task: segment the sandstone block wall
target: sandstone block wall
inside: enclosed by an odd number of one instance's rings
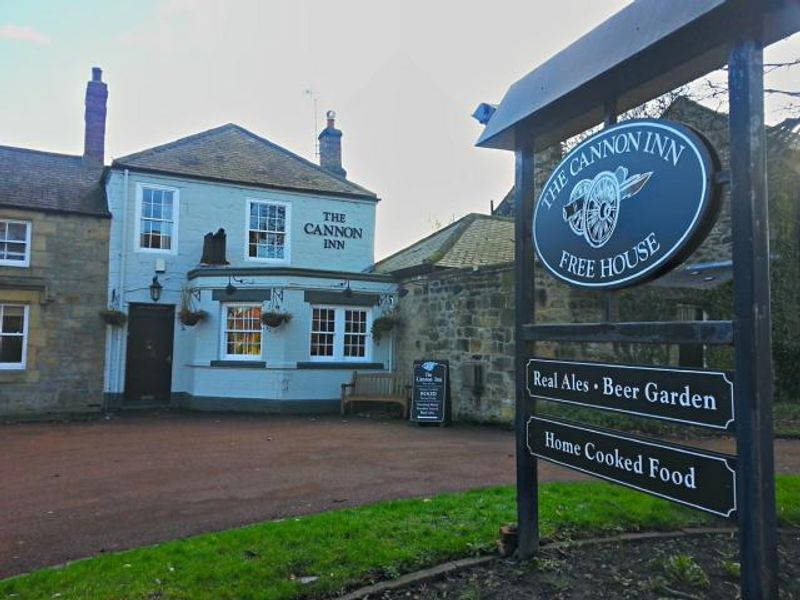
[[[0,418],[11,418],[100,411],[102,407],[106,326],[97,313],[106,306],[108,262],[109,219],[69,214],[48,213],[11,209],[0,209],[0,217],[32,222],[30,268],[0,267],[0,302],[26,303],[29,307],[27,362],[25,370],[0,370]]]
[[[410,293],[399,300],[398,313],[401,323],[396,334],[398,372],[411,374],[414,360],[426,358],[450,360],[453,419],[470,421],[512,423],[514,415],[514,306],[514,277],[512,264],[478,269],[449,270],[426,275],[402,282]],[[537,322],[572,322],[578,314],[585,320],[604,320],[607,308],[604,297],[572,291],[542,273],[537,273]],[[563,349],[541,343],[537,351],[540,356],[554,356]],[[476,388],[473,376],[475,364],[483,370],[482,389]]]

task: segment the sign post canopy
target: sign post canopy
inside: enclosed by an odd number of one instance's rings
[[[636,0],[513,84],[491,115],[479,114],[489,120],[476,145],[480,147],[514,150],[521,139],[533,139],[535,151],[542,150],[602,122],[607,101],[615,98],[616,112],[620,114],[726,64],[730,42],[751,29],[756,22],[752,13],[745,9],[756,8],[761,21],[759,28],[764,47],[800,30],[800,4],[795,0]]]
[[[607,128],[578,145],[558,165],[543,188],[533,216],[533,236],[536,252],[543,266],[557,278],[573,286],[590,289],[613,289],[631,286],[655,278],[677,265],[696,248],[713,225],[719,210],[719,190],[715,182],[720,163],[712,147],[697,133],[685,126],[665,120],[631,120]]]

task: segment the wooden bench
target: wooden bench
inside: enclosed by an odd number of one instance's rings
[[[409,395],[410,387],[402,376],[391,373],[362,373],[354,372],[350,383],[342,384],[341,389],[341,414],[344,415],[348,406],[358,402],[384,402],[397,404],[401,407],[404,419],[408,417]]]

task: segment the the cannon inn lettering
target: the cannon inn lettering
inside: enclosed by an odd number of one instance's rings
[[[325,212],[323,214],[323,224],[308,222],[304,225],[304,232],[309,235],[319,236],[323,237],[323,248],[330,249],[345,249],[345,239],[362,239],[363,235],[363,229],[359,227],[354,227],[346,225],[346,213]]]

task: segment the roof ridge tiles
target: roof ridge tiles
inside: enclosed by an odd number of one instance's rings
[[[84,158],[80,155],[77,155],[41,150],[30,148],[0,144],[0,151],[5,150],[19,152],[23,152],[60,158],[71,158],[82,162]],[[87,167],[88,168],[95,168],[99,169],[103,167],[99,166]]]
[[[303,190],[347,194],[377,199],[377,194],[343,177],[337,175],[286,148],[235,123],[228,123],[204,131],[189,135],[167,143],[114,159],[112,165],[155,170],[182,175],[205,177],[217,180],[228,180],[246,184],[250,178],[250,183],[270,186],[287,187]],[[195,169],[180,169],[173,165],[153,166],[152,161],[157,161],[159,157],[203,141],[226,132],[234,132],[253,143],[258,144],[273,153],[300,165],[305,169],[311,169],[317,177],[316,182],[312,181],[316,176],[299,174],[293,181],[279,181],[280,177],[269,180],[265,178],[260,181],[254,176],[242,178],[224,175],[220,176],[220,165],[207,164]],[[257,172],[265,169],[251,163],[248,167]],[[285,176],[287,168],[283,165]]]

